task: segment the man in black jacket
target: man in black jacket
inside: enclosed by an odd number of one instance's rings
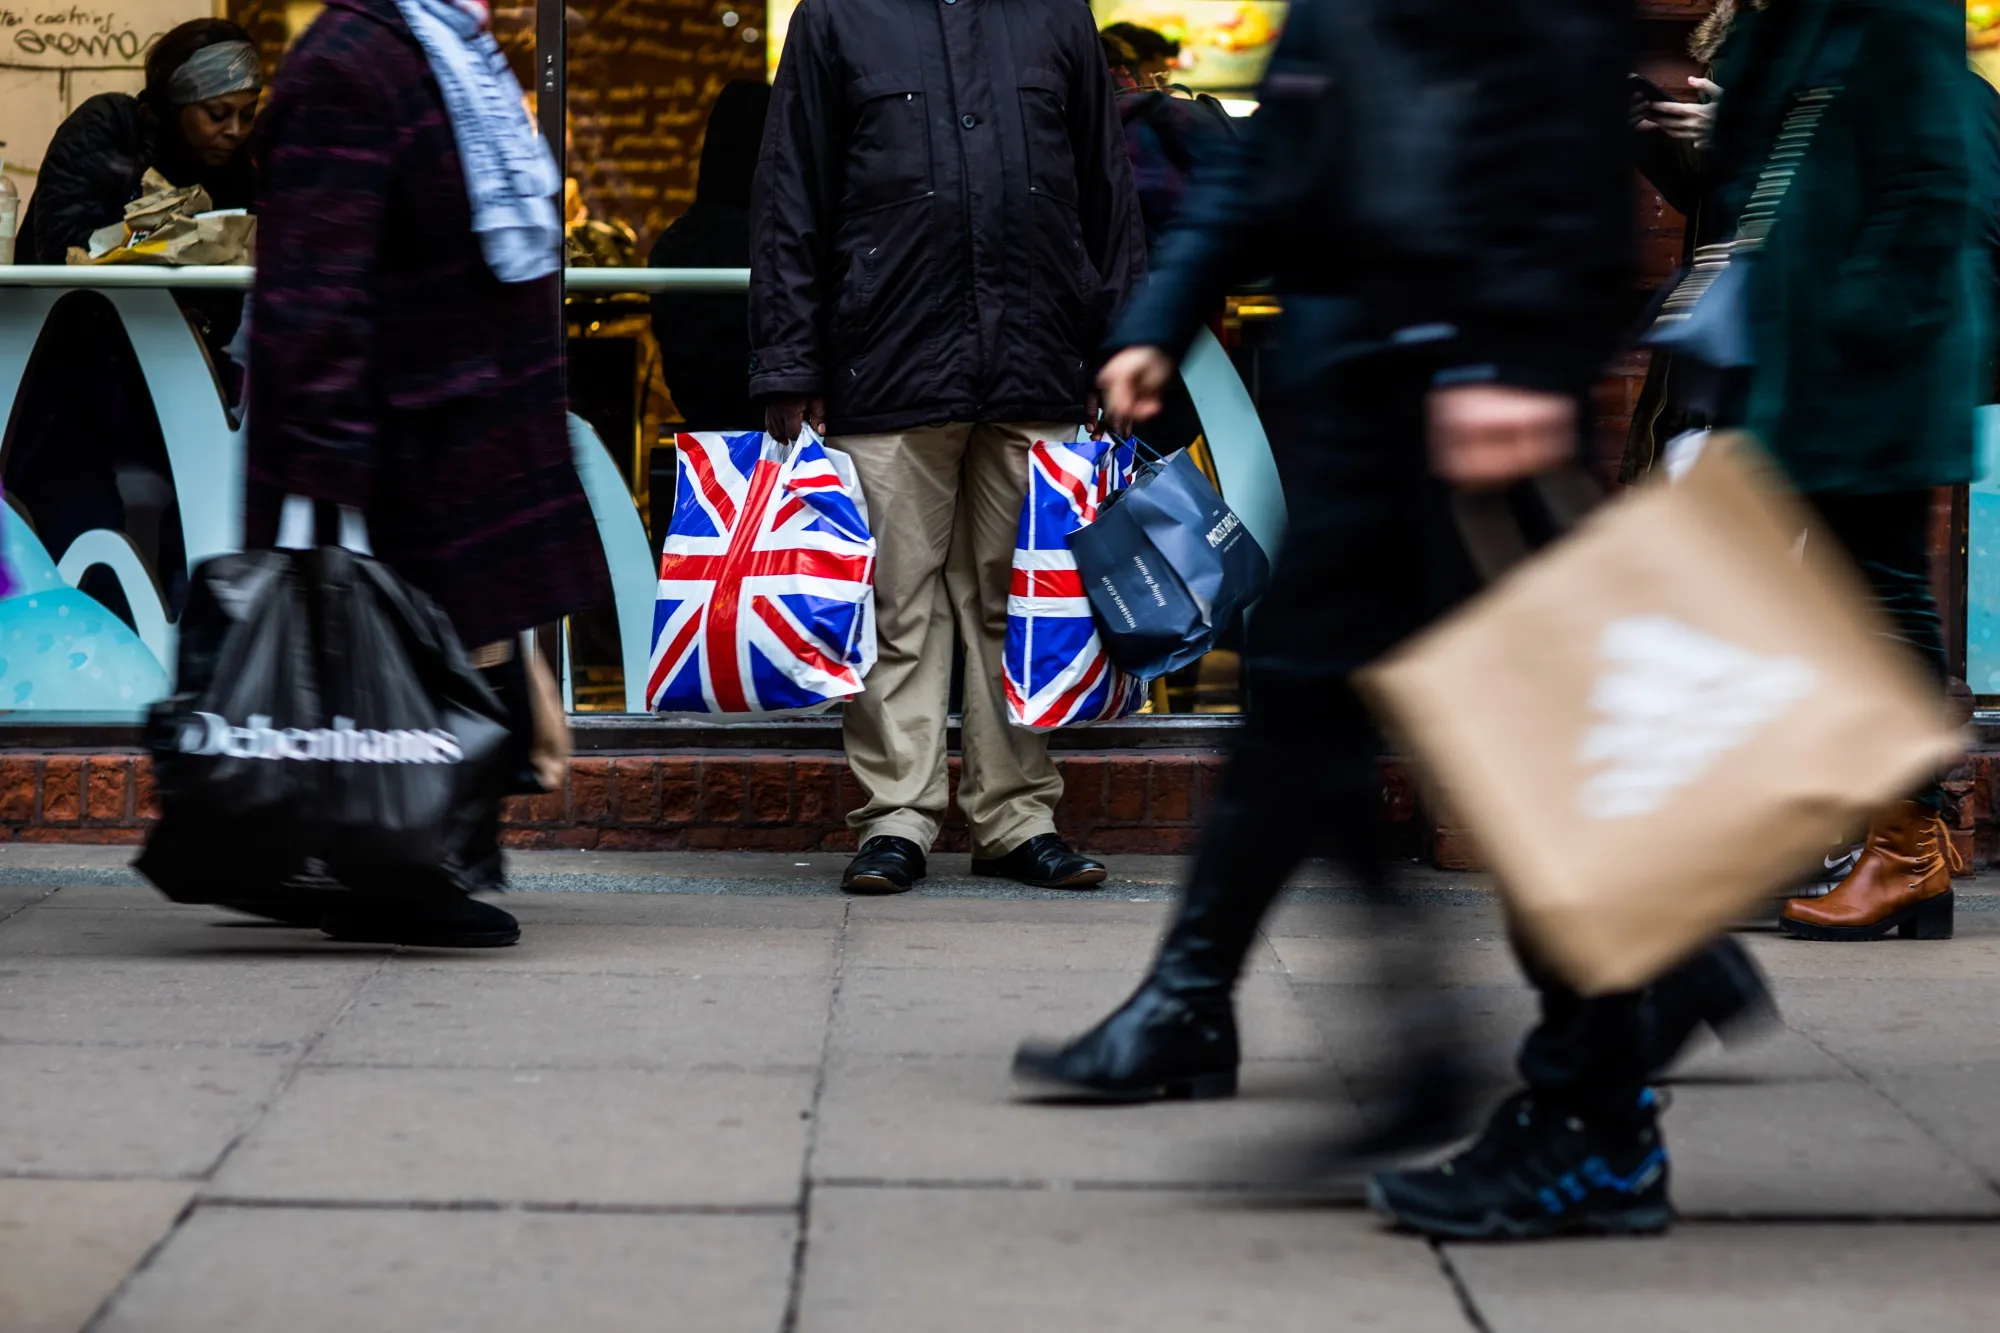
[[[752,202],[751,391],[766,403],[768,430],[791,441],[807,420],[855,461],[878,540],[876,591],[880,655],[863,694],[845,709],[845,750],[867,800],[850,818],[862,845],[842,884],[852,892],[902,892],[918,880],[947,808],[946,727],[954,618],[966,649],[963,682],[964,772],[957,798],[970,826],[975,871],[1057,887],[1094,887],[1106,868],[1066,847],[1052,819],[1063,786],[1042,737],[1009,726],[1002,682],[1002,653],[1014,543],[1035,441],[1068,438],[1097,415],[1092,380],[1099,341],[1144,272],[1144,239],[1112,89],[1088,6],[1077,0],[812,0],[795,13],[779,70]]]
[[[1387,901],[1377,737],[1348,677],[1476,586],[1450,514],[1451,488],[1500,489],[1569,461],[1578,449],[1589,388],[1614,348],[1629,265],[1631,204],[1625,91],[1627,7],[1596,0],[1476,7],[1445,0],[1312,0],[1294,6],[1247,136],[1198,174],[1179,222],[1155,252],[1153,280],[1121,320],[1100,382],[1111,410],[1149,417],[1206,311],[1230,282],[1275,271],[1285,310],[1283,391],[1300,430],[1285,458],[1291,527],[1246,645],[1251,703],[1177,918],[1140,990],[1097,1028],[1063,1047],[1024,1046],[1015,1071],[1034,1086],[1117,1100],[1233,1093],[1240,1059],[1230,994],[1265,909],[1305,857],[1332,855]],[[1699,1025],[1740,1015],[1760,994],[1754,969],[1740,951],[1717,949],[1653,994],[1584,1000],[1525,960],[1543,994],[1544,1018],[1521,1054],[1528,1091],[1506,1102],[1478,1144],[1444,1168],[1377,1177],[1373,1202],[1398,1222],[1438,1235],[1483,1236],[1654,1230],[1667,1226],[1666,1164],[1647,1081]],[[1404,924],[1383,941],[1385,978],[1402,996],[1395,1095],[1376,1133],[1313,1158],[1317,1170],[1438,1146],[1461,1131],[1465,1089],[1452,1023],[1419,930]]]

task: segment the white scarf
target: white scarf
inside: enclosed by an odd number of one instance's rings
[[[422,48],[440,88],[462,162],[476,234],[489,267],[501,282],[525,282],[554,274],[561,268],[563,230],[553,198],[563,187],[552,153],[527,116],[522,91],[493,35],[487,30],[488,10],[475,0],[397,0],[398,8]]]

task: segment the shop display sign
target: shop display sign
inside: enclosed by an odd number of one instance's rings
[[[1099,24],[1130,23],[1155,30],[1180,43],[1182,50],[1174,81],[1196,90],[1220,93],[1255,89],[1274,51],[1289,5],[1275,0],[1091,0]]]
[[[1969,55],[1973,68],[1995,84],[2000,84],[2000,3],[1968,3],[1966,22]]]

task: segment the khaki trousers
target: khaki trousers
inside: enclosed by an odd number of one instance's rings
[[[1027,486],[1030,448],[1039,440],[1073,438],[1075,424],[947,424],[884,434],[845,436],[828,441],[854,461],[878,544],[875,590],[880,655],[861,695],[845,703],[845,755],[867,799],[848,819],[861,841],[886,835],[906,838],[929,850],[944,822],[948,801],[946,727],[952,671],[954,619],[966,653],[963,689],[963,767],[957,801],[968,822],[975,857],[997,857],[1055,828],[1053,815],[1064,785],[1047,751],[1047,738],[1009,725],[1003,683],[1003,651],[1013,551]]]

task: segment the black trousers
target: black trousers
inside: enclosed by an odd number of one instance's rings
[[[1832,538],[1853,558],[1898,638],[1910,647],[1941,687],[1950,674],[1942,624],[1932,585],[1930,539],[1932,491],[1918,490],[1871,495],[1819,494],[1808,496],[1823,526],[1807,539]],[[1913,796],[1919,803],[1934,810],[1941,806],[1943,792],[1935,780]]]
[[[1423,413],[1431,366],[1418,354],[1376,350],[1331,359],[1314,370],[1314,395],[1288,411],[1279,461],[1288,497],[1289,527],[1269,592],[1250,619],[1245,649],[1250,710],[1234,746],[1178,918],[1163,945],[1158,967],[1171,987],[1224,990],[1231,985],[1268,907],[1302,860],[1321,855],[1342,863],[1385,905],[1397,902],[1383,845],[1382,741],[1350,683],[1350,675],[1451,608],[1479,587],[1450,515],[1448,494],[1428,470]],[[1521,1071],[1542,1098],[1593,1115],[1633,1114],[1647,1080],[1637,993],[1584,1000],[1530,960],[1523,960],[1542,997],[1544,1018],[1523,1049]],[[1384,979],[1401,1011],[1445,1013],[1428,947],[1387,949],[1389,933],[1406,941],[1421,931],[1385,931]]]

